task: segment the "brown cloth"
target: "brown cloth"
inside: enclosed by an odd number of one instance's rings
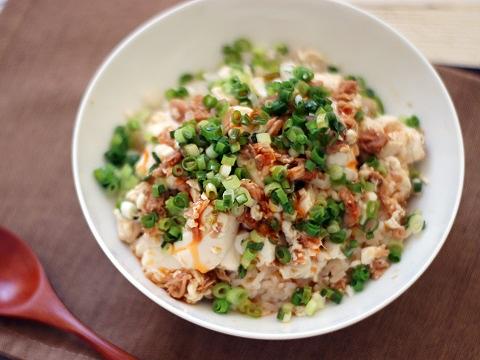
[[[480,223],[480,176],[478,115],[480,111],[480,79],[459,70],[439,68],[458,110],[465,138],[466,174],[463,200],[455,225],[441,252],[426,272],[408,291],[392,304],[364,321],[334,333],[307,339],[290,341],[258,341],[232,337],[207,330],[174,316],[145,297],[118,272],[102,252],[89,230],[78,205],[71,173],[71,137],[77,107],[89,79],[112,47],[136,26],[176,1],[124,0],[41,0],[9,0],[0,21],[0,222],[30,243],[38,255],[59,295],[74,314],[100,334],[142,359],[342,359],[480,359],[480,243],[477,230]],[[8,356],[34,360],[98,358],[96,354],[75,337],[36,323],[10,319],[0,319],[0,351]]]

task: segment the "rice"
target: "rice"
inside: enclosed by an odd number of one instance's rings
[[[162,101],[150,102],[147,108],[129,115],[127,123],[116,128],[106,155],[107,164],[95,170],[94,175],[100,185],[117,198],[118,206],[114,211],[119,239],[128,244],[139,259],[145,275],[174,298],[193,304],[205,299],[211,301],[214,312],[236,311],[255,317],[276,313],[279,320],[287,321],[293,316],[310,316],[323,308],[326,302],[340,303],[343,297],[362,291],[370,279],[378,279],[392,263],[400,261],[405,239],[423,230],[424,222],[420,212],[407,212],[408,200],[423,187],[423,178],[413,165],[426,157],[423,134],[417,116],[401,117],[385,114],[380,98],[361,77],[342,74],[321,55],[310,48],[290,52],[284,44],[272,49],[255,48],[247,39],[239,39],[223,47],[224,64],[215,72],[181,75],[178,86],[167,90]]]

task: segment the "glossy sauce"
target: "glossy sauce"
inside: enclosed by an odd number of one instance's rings
[[[210,270],[204,265],[200,259],[199,251],[198,247],[202,240],[202,233],[200,229],[201,223],[201,219],[204,208],[199,214],[198,221],[198,226],[191,229],[192,233],[192,240],[189,245],[178,248],[175,248],[173,252],[175,254],[186,249],[190,251],[193,261],[194,269],[202,273],[206,273]]]
[[[189,246],[193,261],[195,269],[202,273],[207,273],[205,272],[209,271],[205,265],[201,262],[199,255],[198,245],[199,245],[202,239],[202,235],[201,231],[199,227],[197,227],[192,229],[193,239]]]
[[[346,167],[352,170],[356,170],[357,162],[355,159],[351,161],[347,164],[347,166]]]
[[[142,156],[141,160],[139,164],[139,172],[142,173],[146,173],[147,171],[147,165],[149,158],[149,153],[147,149],[145,148],[142,154]]]

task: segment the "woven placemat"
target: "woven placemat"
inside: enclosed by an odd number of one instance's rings
[[[480,79],[465,72],[444,68],[438,69],[452,96],[458,111],[465,138],[466,160],[466,177],[464,195],[458,216],[449,238],[436,260],[414,286],[391,305],[360,323],[335,333],[303,340],[275,342],[240,339],[208,331],[174,316],[149,300],[127,282],[103,254],[88,229],[77,202],[72,180],[70,159],[71,137],[76,110],[87,83],[104,57],[118,41],[139,24],[175,1],[124,0],[42,1],[13,0],[0,15],[0,195],[0,223],[27,240],[38,254],[55,288],[68,307],[82,320],[100,334],[142,359],[237,359],[266,358],[331,359],[349,358],[362,359],[406,358],[425,359],[480,359],[480,314],[478,300],[480,296],[480,243],[476,232],[480,221],[480,176],[478,115],[480,111]],[[0,352],[13,357],[35,360],[96,358],[96,354],[74,337],[38,324],[10,319],[0,319]]]

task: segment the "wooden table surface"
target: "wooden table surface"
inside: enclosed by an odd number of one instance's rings
[[[88,82],[98,65],[115,44],[140,23],[175,1],[125,0],[63,0],[10,0],[0,16],[0,142],[0,222],[28,241],[40,258],[60,297],[77,316],[99,333],[142,359],[423,359],[480,359],[480,242],[477,237],[480,220],[480,133],[478,123],[480,108],[480,79],[461,71],[443,68],[439,69],[456,105],[464,134],[466,157],[466,173],[463,199],[452,232],[438,256],[421,278],[403,295],[389,306],[363,321],[340,331],[308,339],[275,342],[248,340],[215,333],[187,322],[167,312],[141,294],[115,269],[97,245],[86,224],[77,202],[70,167],[70,147],[73,124],[79,101]],[[76,338],[38,324],[10,319],[0,319],[0,351],[9,356],[32,360],[69,359],[93,359],[97,356]],[[442,206],[440,195],[438,206]]]
[[[480,68],[480,0],[345,0],[377,16],[398,30],[417,46],[433,63]]]

